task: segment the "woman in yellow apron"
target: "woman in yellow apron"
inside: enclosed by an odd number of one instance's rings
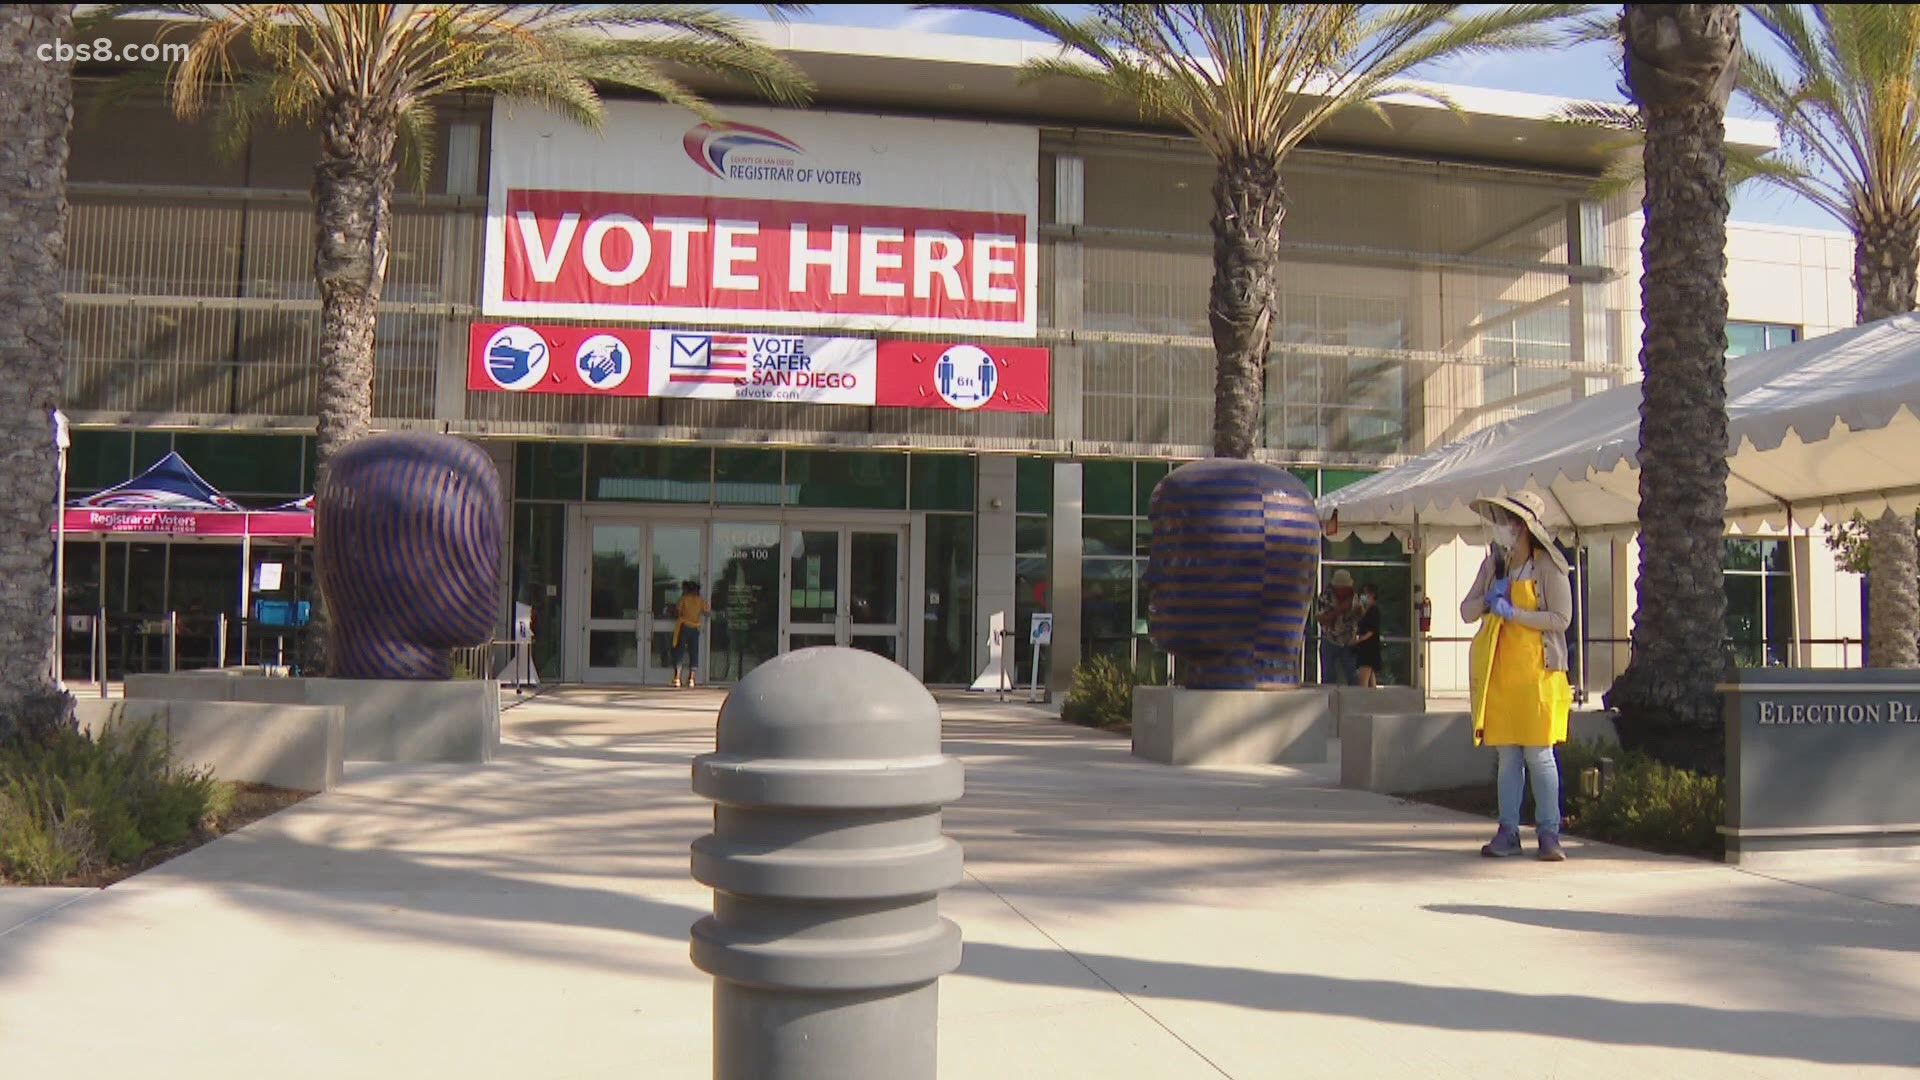
[[[1545,862],[1565,859],[1560,839],[1559,777],[1552,746],[1565,740],[1571,703],[1565,632],[1571,621],[1572,604],[1568,565],[1543,525],[1544,502],[1529,490],[1479,501],[1474,506],[1488,521],[1494,541],[1460,607],[1463,621],[1484,621],[1470,651],[1470,682],[1475,743],[1497,748],[1499,829],[1481,851],[1488,858],[1520,854],[1519,812],[1523,785],[1530,777],[1534,800],[1538,856]]]

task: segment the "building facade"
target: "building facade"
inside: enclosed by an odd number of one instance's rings
[[[597,136],[482,98],[443,111],[429,176],[398,196],[373,387],[377,427],[456,433],[488,449],[507,484],[511,518],[500,627],[527,606],[543,678],[603,682],[664,682],[673,602],[688,581],[701,583],[715,609],[703,670],[727,682],[781,651],[832,642],[887,654],[933,685],[969,683],[987,662],[991,618],[1005,614],[1014,679],[1030,678],[1029,618],[1055,617],[1045,679],[1060,687],[1081,657],[1098,652],[1165,672],[1146,634],[1146,501],[1168,468],[1209,453],[1213,384],[1207,321],[1212,168],[1196,144],[1078,86],[1022,83],[1030,44],[792,24],[763,31],[820,84],[814,109],[782,114],[728,101],[731,129],[653,103],[616,102]],[[1635,377],[1638,228],[1634,204],[1592,196],[1612,140],[1555,120],[1559,99],[1459,89],[1464,117],[1415,102],[1341,120],[1292,158],[1279,302],[1258,457],[1293,468],[1317,494],[1509,416],[1557,405]],[[100,86],[84,72],[73,140],[66,409],[76,424],[68,490],[75,496],[126,479],[171,448],[243,503],[281,502],[310,491],[318,303],[310,275],[312,133],[262,129],[234,159],[215,155],[207,128],[177,121],[158,98],[89,109]],[[135,641],[143,616],[251,611],[260,573],[217,544],[153,541],[68,544],[67,609],[125,616],[109,672],[153,665]],[[1454,683],[1447,595],[1473,573],[1464,553],[1348,540],[1326,544],[1325,565],[1381,585],[1390,682]],[[1761,343],[1839,326],[1834,238],[1756,230],[1733,251],[1736,316]],[[1594,639],[1626,636],[1631,551],[1588,552],[1583,616]],[[1776,638],[1770,540],[1754,542],[1762,642]],[[303,552],[267,548],[252,560],[285,563],[282,592],[305,584]],[[1437,609],[1431,640],[1415,639],[1415,605],[1425,593]],[[1766,146],[1766,130],[1735,123],[1733,138]]]

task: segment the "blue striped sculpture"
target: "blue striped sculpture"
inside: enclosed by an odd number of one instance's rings
[[[1311,601],[1321,529],[1314,501],[1303,483],[1283,468],[1238,459],[1210,459],[1190,463],[1172,471],[1155,487],[1150,501],[1151,547],[1145,583],[1150,592],[1149,631],[1152,641],[1177,657],[1181,685],[1197,689],[1280,689],[1298,685],[1305,618]]]
[[[499,477],[488,454],[460,437],[392,432],[356,440],[333,457],[327,478],[316,498],[317,573],[330,620],[330,675],[342,678],[426,680],[451,678],[451,648],[483,644],[494,627],[502,544],[503,504]]]

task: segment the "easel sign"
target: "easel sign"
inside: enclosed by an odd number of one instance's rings
[[[1051,612],[1033,613],[1031,618],[1030,633],[1030,644],[1032,648],[1032,674],[1029,698],[1029,703],[1039,703],[1045,701],[1041,689],[1041,679],[1040,675],[1043,650],[1050,647],[1053,628],[1053,616]]]

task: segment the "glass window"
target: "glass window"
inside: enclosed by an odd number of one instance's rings
[[[135,432],[134,442],[133,476],[147,469],[171,451],[174,440],[169,432]]]
[[[1729,320],[1726,327],[1728,346],[1727,357],[1731,359],[1797,342],[1800,338],[1802,328],[1792,325]]]
[[[721,505],[779,505],[781,501],[781,451],[723,448],[714,450],[715,502]]]
[[[1320,488],[1315,495],[1326,495],[1374,475],[1371,471],[1334,468],[1319,470]],[[1310,485],[1309,490],[1315,491]]]
[[[916,454],[911,457],[911,501],[913,510],[971,511],[975,509],[975,459],[970,455],[946,454]]]
[[[1167,462],[1143,461],[1136,464],[1135,514],[1145,516],[1149,511],[1152,492],[1161,479],[1165,477],[1174,466]]]
[[[209,484],[229,495],[268,495],[292,498],[304,493],[302,452],[304,440],[297,436],[254,435],[219,433],[180,433],[174,437],[174,448]]]
[[[925,683],[967,685],[975,675],[973,663],[974,576],[974,520],[968,515],[930,514],[927,518],[925,602],[924,677]]]
[[[85,494],[111,487],[130,478],[133,433],[126,431],[73,430],[70,435],[67,484],[69,494]]]
[[[521,442],[516,447],[516,483],[514,495],[519,499],[550,499],[574,501],[582,498],[584,448],[578,444],[547,442]]]
[[[790,451],[786,454],[786,481],[792,505],[804,507],[877,509],[906,509],[907,456],[900,453],[866,452]]]
[[[1727,601],[1727,630],[1738,665],[1745,667],[1788,665],[1794,638],[1791,547],[1782,540],[1742,537],[1725,540],[1725,590]]]
[[[1083,555],[1090,557],[1108,557],[1129,556],[1133,554],[1135,521],[1131,518],[1085,518],[1083,522]]]
[[[1046,556],[1049,550],[1051,518],[1038,515],[1023,514],[1016,516],[1015,529],[1015,554]]]
[[[1083,513],[1089,515],[1130,516],[1134,511],[1134,486],[1133,465],[1132,461],[1098,460],[1086,462],[1083,466]]]
[[[1022,458],[1016,464],[1016,496],[1017,510],[1022,513],[1052,514],[1053,510],[1053,476],[1054,464],[1050,459]]]
[[[1382,668],[1375,676],[1379,685],[1412,685],[1414,678],[1412,667],[1412,625],[1414,616],[1411,560],[1398,540],[1369,543],[1352,537],[1339,541],[1323,541],[1319,589],[1329,589],[1336,570],[1347,569],[1356,586],[1374,584],[1381,612]],[[1310,680],[1325,680],[1321,671],[1317,621],[1309,617],[1304,628],[1307,636],[1303,666]],[[1369,473],[1331,469],[1322,471],[1323,480],[1331,491]]]
[[[708,503],[711,497],[711,451],[701,447],[664,446],[590,445],[586,454],[587,496],[590,500],[632,501],[658,503]]]

